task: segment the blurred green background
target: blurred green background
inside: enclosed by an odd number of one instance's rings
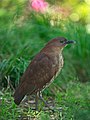
[[[42,48],[49,40],[58,36],[63,36],[70,40],[76,40],[76,45],[68,46],[64,49],[63,54],[65,62],[63,70],[60,74],[50,86],[50,87],[46,89],[43,93],[44,97],[52,97],[57,105],[62,107],[64,109],[60,112],[54,113],[53,119],[58,120],[90,120],[90,61],[89,63],[90,57],[90,1],[88,0],[49,0],[46,1],[48,4],[47,10],[43,12],[39,11],[39,12],[35,11],[31,6],[31,1],[19,0],[1,0],[0,3],[0,91],[0,120],[4,120],[8,119],[13,120],[13,119],[17,120],[19,116],[23,116],[26,118],[31,117],[36,120],[38,119],[43,120],[47,120],[45,119],[51,120],[50,114],[52,113],[48,112],[42,111],[36,114],[28,108],[26,112],[24,107],[18,107],[14,104],[12,94],[14,89],[18,86],[20,77],[23,73],[30,62],[33,58]]]

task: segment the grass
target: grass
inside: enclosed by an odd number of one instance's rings
[[[51,18],[44,18],[44,16],[34,16],[33,14],[31,18],[31,16],[20,25],[17,24],[13,24],[12,19],[12,18],[8,20],[7,25],[3,24],[1,20],[1,24],[6,26],[0,28],[0,44],[1,48],[0,53],[0,61],[1,59],[0,68],[1,71],[0,76],[1,76],[0,83],[1,92],[0,93],[0,120],[16,120],[22,118],[30,119],[47,120],[53,119],[58,120],[89,120],[90,118],[90,84],[89,80],[90,76],[90,64],[89,60],[90,46],[89,48],[90,43],[89,38],[90,40],[90,35],[86,31],[85,26],[79,23],[73,23],[69,21],[62,21],[57,25],[53,26],[51,25],[49,19]],[[71,39],[76,40],[76,44],[72,46],[67,46],[63,52],[64,60],[65,58],[65,64],[63,69],[61,73],[50,86],[50,87],[46,89],[43,93],[44,98],[48,101],[47,97],[48,98],[53,98],[55,103],[56,107],[60,107],[63,109],[60,111],[58,111],[52,114],[49,110],[47,111],[42,110],[43,106],[42,102],[40,106],[41,111],[39,112],[32,111],[29,105],[26,108],[21,102],[21,106],[17,106],[14,104],[12,94],[13,96],[13,88],[16,88],[19,82],[20,76],[22,75],[29,63],[33,58],[42,48],[49,40],[58,36],[63,36],[71,40]]]
[[[69,87],[68,85],[67,90],[65,93],[58,90],[57,90],[55,95],[54,96],[55,105],[58,107],[61,107],[62,109],[61,111],[57,111],[54,113],[53,113],[48,110],[46,111],[42,110],[44,106],[42,107],[40,112],[37,112],[31,109],[29,104],[27,107],[24,107],[23,103],[22,101],[21,106],[16,106],[13,101],[12,92],[8,89],[1,92],[0,93],[0,102],[1,100],[0,109],[0,119],[3,120],[9,119],[10,120],[16,119],[16,120],[21,118],[26,119],[24,118],[33,119],[38,119],[43,120],[47,118],[48,120],[52,119],[50,118],[57,120],[55,119],[66,120],[89,120],[90,118],[90,89],[89,84],[86,84],[84,85],[80,83],[69,83]],[[48,95],[48,97],[45,92],[44,94],[44,98],[47,97],[49,98],[52,95]],[[41,102],[40,103],[41,105]]]

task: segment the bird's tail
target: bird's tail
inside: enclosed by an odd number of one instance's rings
[[[20,85],[19,86],[16,90],[14,94],[14,100],[15,104],[19,105],[22,100],[26,94],[26,92],[25,85],[22,84]]]

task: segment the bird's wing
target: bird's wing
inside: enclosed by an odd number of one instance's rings
[[[44,53],[39,53],[32,61],[28,67],[22,78],[24,83],[27,84],[27,88],[28,92],[31,92],[31,93],[35,91],[35,90],[39,90],[43,88],[43,86],[47,84],[52,78],[55,72],[55,70],[52,66],[52,60]],[[31,91],[30,87],[33,88],[32,91]]]
[[[24,97],[27,94],[31,94],[37,91],[42,89],[46,84],[50,82],[50,81],[54,75],[55,74],[55,70],[52,66],[52,61],[47,55],[43,53],[39,53],[32,61],[26,70],[21,78],[20,84],[19,85],[14,94],[14,100],[17,105],[19,105],[21,101]]]

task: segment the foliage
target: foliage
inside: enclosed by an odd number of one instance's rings
[[[0,66],[1,70],[1,74],[2,80],[1,82],[5,85],[7,81],[6,78],[10,77],[10,80],[13,85],[16,86],[21,75],[29,63],[29,62],[35,55],[44,45],[48,40],[58,36],[64,36],[68,39],[72,39],[76,40],[76,45],[71,46],[73,47],[67,46],[69,47],[65,48],[64,54],[65,62],[65,67],[62,72],[62,73],[58,79],[62,79],[62,78],[66,81],[67,81],[73,78],[76,80],[79,80],[83,82],[88,81],[90,76],[89,74],[90,72],[89,67],[90,69],[89,58],[89,46],[90,42],[88,39],[90,38],[90,34],[87,33],[85,27],[84,27],[81,25],[75,23],[60,21],[61,22],[57,25],[56,23],[54,27],[51,25],[48,17],[46,18],[44,18],[43,14],[42,16],[40,15],[36,16],[32,14],[32,19],[28,19],[28,20],[24,22],[22,26],[15,25],[9,30],[7,27],[5,30],[1,29],[0,33],[2,37],[0,44],[1,48],[1,54],[0,52],[1,58],[1,64]],[[68,53],[70,52],[71,54]],[[69,67],[69,72],[68,70]],[[48,18],[48,22],[47,20]],[[73,31],[72,29],[73,27]],[[72,74],[71,72],[72,70]]]

